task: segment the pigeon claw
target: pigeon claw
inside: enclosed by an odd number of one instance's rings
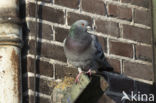
[[[80,77],[82,73],[81,71],[76,77],[75,82],[78,83],[80,82]]]
[[[87,74],[90,76],[92,75],[92,72],[90,68],[86,73]]]

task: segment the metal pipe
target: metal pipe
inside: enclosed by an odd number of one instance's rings
[[[22,31],[20,24],[19,26],[20,21],[19,16],[19,5],[18,0],[0,0],[0,41],[0,103],[22,103],[22,89],[21,66],[21,49]]]

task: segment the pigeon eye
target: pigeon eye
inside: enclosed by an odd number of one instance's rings
[[[84,23],[80,24],[84,27]]]

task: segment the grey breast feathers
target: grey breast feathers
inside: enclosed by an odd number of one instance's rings
[[[95,53],[96,48],[94,46],[93,47],[94,43],[92,39],[91,42],[87,48],[85,49],[86,50],[80,53],[69,50],[65,45],[66,39],[64,41],[64,48],[65,54],[67,58],[68,63],[69,63],[74,66],[77,67],[82,67],[80,68],[84,69],[89,65],[90,65],[94,57],[93,56]]]

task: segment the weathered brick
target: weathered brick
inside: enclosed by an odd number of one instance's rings
[[[51,95],[53,89],[55,85],[54,81],[55,82],[54,80],[47,80],[39,78],[36,78],[36,88],[37,92],[43,93],[44,94]],[[28,77],[28,89],[34,90],[34,77]]]
[[[121,0],[122,3],[131,3],[133,1],[131,0]]]
[[[47,76],[53,77],[53,64],[48,63],[48,62],[37,60],[36,63],[36,70],[37,68],[36,73],[39,74]],[[32,72],[33,74],[34,70],[34,63],[36,61],[32,58],[28,57],[27,60],[27,64],[25,68],[22,69],[27,69],[27,72]]]
[[[88,21],[89,25],[92,25],[92,21],[93,22],[91,17],[80,14],[72,13],[73,12],[68,12],[68,18],[67,16],[68,21],[68,25],[72,25],[76,20],[80,20],[83,19]]]
[[[117,37],[119,37],[120,36],[119,31],[119,24],[114,22],[108,21],[96,20],[96,23],[95,21],[97,29],[95,30],[98,32],[104,33],[110,35]]]
[[[133,49],[132,44],[125,43],[113,40],[111,40],[110,43],[110,53],[113,54],[123,56],[132,58],[133,56]]]
[[[44,19],[52,22],[59,23],[63,24],[64,22],[64,12],[61,10],[48,7],[44,6],[39,6],[39,17],[40,19]]]
[[[50,3],[54,0],[37,0],[40,1]]]
[[[74,77],[75,78],[78,73],[78,72],[77,68],[73,68],[69,67],[56,64],[55,67],[55,72],[56,70],[55,74],[56,73],[55,75],[58,80],[58,78],[61,79],[65,77],[65,76],[68,77]]]
[[[124,61],[124,65],[123,63],[124,67],[124,74],[128,75],[129,76],[138,78],[152,81],[153,79],[153,74],[154,76],[153,72],[154,74],[152,67],[152,65],[141,64],[137,63],[133,63],[128,61]]]
[[[85,11],[98,14],[102,15],[106,15],[106,10],[105,7],[106,9],[104,2],[101,0],[95,0],[97,1],[93,0],[82,0],[82,9]]]
[[[150,3],[151,5],[151,0],[132,0],[132,4],[134,5],[141,6],[146,8],[150,8],[151,7]]]
[[[53,32],[51,26],[46,24],[40,23],[37,24],[38,26],[38,37],[41,38],[52,40],[53,38],[53,34],[52,36]],[[35,36],[36,35],[36,23],[32,21],[29,21],[28,24],[28,28],[30,32],[29,34]]]
[[[64,42],[63,41],[67,36],[69,32],[69,30],[67,29],[56,27],[54,27],[55,31],[55,40],[60,42]]]
[[[139,59],[152,62],[152,47],[150,46],[148,46],[136,45],[136,59]]]
[[[36,5],[33,3],[28,3],[26,6],[26,16],[30,16],[35,17],[35,13]]]
[[[103,37],[97,36],[100,43],[104,52],[107,52],[107,39]]]
[[[56,23],[59,23],[64,24],[64,12],[62,10],[56,9],[50,7],[39,5],[38,8],[38,18],[49,21]],[[36,7],[34,3],[28,3],[27,6],[27,13],[26,11],[27,16],[35,17],[35,9]]]
[[[131,0],[121,0],[121,2],[126,3],[131,3],[133,1]]]
[[[51,100],[48,98],[43,97],[41,96],[37,96],[36,98],[36,102],[39,103],[51,103]],[[24,96],[23,99],[23,103],[33,103],[34,99],[34,96],[32,95],[26,95],[28,96]]]
[[[123,38],[124,38],[136,41],[150,44],[152,41],[152,31],[149,29],[145,29],[137,27],[127,25],[123,25]]]
[[[73,8],[78,9],[79,5],[79,0],[55,0],[55,4],[65,6],[71,8]]]
[[[121,0],[121,2],[126,3],[131,3],[131,4],[143,7],[148,8],[150,7],[150,4],[151,0]]]
[[[143,24],[146,25],[151,26],[152,19],[151,18],[151,12],[148,10],[143,10],[135,9],[134,12],[134,22],[137,23]]]
[[[66,57],[65,56],[63,47],[53,44],[45,43],[40,44],[42,43],[40,42],[38,42],[38,47],[37,52],[38,50],[38,55],[49,58],[55,59],[61,61],[66,62]],[[30,53],[34,54],[35,52],[35,44],[34,40],[30,40],[29,43],[29,49]]]
[[[130,8],[118,6],[113,4],[109,4],[108,7],[108,15],[114,17],[120,18],[121,19],[132,20],[132,9]]]
[[[121,73],[120,65],[120,61],[116,59],[108,58],[107,59],[108,63],[112,66],[114,70],[112,71],[119,73]]]

